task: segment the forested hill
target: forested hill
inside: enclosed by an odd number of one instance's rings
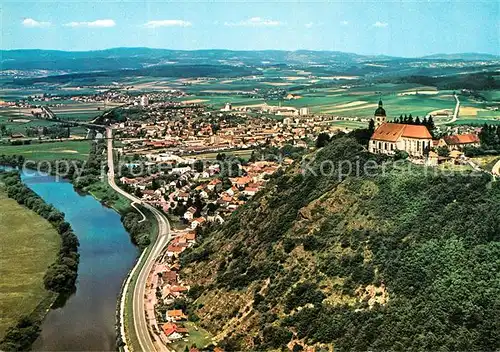
[[[287,348],[297,351],[307,347],[333,347],[339,351],[423,350],[484,351],[499,350],[500,344],[500,182],[491,182],[490,175],[464,175],[444,176],[425,174],[422,167],[414,166],[397,167],[391,161],[373,175],[350,176],[339,182],[338,168],[329,176],[314,176],[312,172],[302,174],[298,164],[272,177],[267,187],[241,208],[220,229],[203,234],[200,244],[182,255],[182,278],[192,285],[188,307],[192,319],[199,318],[201,325],[213,333],[221,346],[227,350],[267,350]],[[371,158],[353,139],[342,136],[316,153],[312,169],[317,171],[322,161],[331,160],[333,165],[346,160],[362,164]]]

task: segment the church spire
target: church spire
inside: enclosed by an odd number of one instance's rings
[[[382,124],[386,122],[386,112],[383,107],[383,104],[381,98],[379,100],[378,107],[375,111],[374,116],[375,127],[377,128]]]

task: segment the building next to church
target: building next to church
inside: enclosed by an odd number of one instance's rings
[[[478,135],[470,133],[470,134],[455,135],[445,136],[439,141],[439,146],[445,146],[452,150],[460,150],[465,147],[480,147],[480,140]]]
[[[391,155],[398,150],[406,151],[411,157],[423,157],[425,152],[429,150],[432,146],[432,137],[426,126],[420,125],[416,125],[392,123],[386,121],[386,114],[381,99],[379,105],[374,115],[375,131],[369,142],[369,151],[372,153],[381,153]]]

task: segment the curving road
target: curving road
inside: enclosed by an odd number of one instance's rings
[[[453,123],[457,121],[460,108],[460,102],[457,95],[455,94],[454,93],[454,97],[456,101],[456,105],[454,111],[452,120],[447,123]]]
[[[497,175],[495,176],[500,177],[500,160],[498,160],[498,161],[493,167],[492,171],[493,175]]]
[[[134,287],[132,300],[133,308],[134,333],[138,339],[141,350],[149,352],[160,351],[168,351],[167,347],[160,343],[155,343],[150,333],[145,313],[145,293],[147,278],[153,266],[155,258],[158,257],[162,250],[171,239],[169,222],[165,215],[155,208],[148,204],[144,203],[136,197],[124,191],[116,185],[115,180],[114,164],[113,160],[112,129],[108,127],[106,130],[108,143],[107,149],[108,153],[108,183],[113,189],[136,204],[140,204],[150,211],[155,217],[158,223],[158,235],[156,241],[152,245],[151,250],[147,256],[144,264],[139,273]],[[130,280],[127,280],[124,290],[122,304],[129,289]],[[145,252],[144,251],[133,270],[134,273],[141,262]],[[123,326],[123,308],[120,314],[122,322],[121,326]]]
[[[456,102],[456,104],[453,113],[452,119],[449,121],[442,121],[444,122],[439,121],[435,121],[435,124],[438,125],[444,125],[451,124],[457,121],[458,117],[459,117],[460,105],[461,104],[460,101],[458,97],[455,93],[454,98]]]

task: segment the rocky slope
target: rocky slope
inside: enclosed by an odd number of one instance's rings
[[[181,276],[192,285],[190,310],[200,319],[200,324],[215,335],[219,345],[228,350],[299,350],[308,348],[346,350],[492,350],[500,348],[500,186],[485,175],[434,175],[417,166],[397,163],[367,154],[353,139],[343,137],[308,157],[314,160],[306,174],[298,163],[275,175],[266,188],[240,209],[221,227],[203,234],[200,243],[182,255],[183,268]],[[347,161],[361,166],[357,175],[342,176],[337,163]],[[380,166],[365,171],[363,167],[370,159]],[[314,175],[321,167],[328,176]]]

